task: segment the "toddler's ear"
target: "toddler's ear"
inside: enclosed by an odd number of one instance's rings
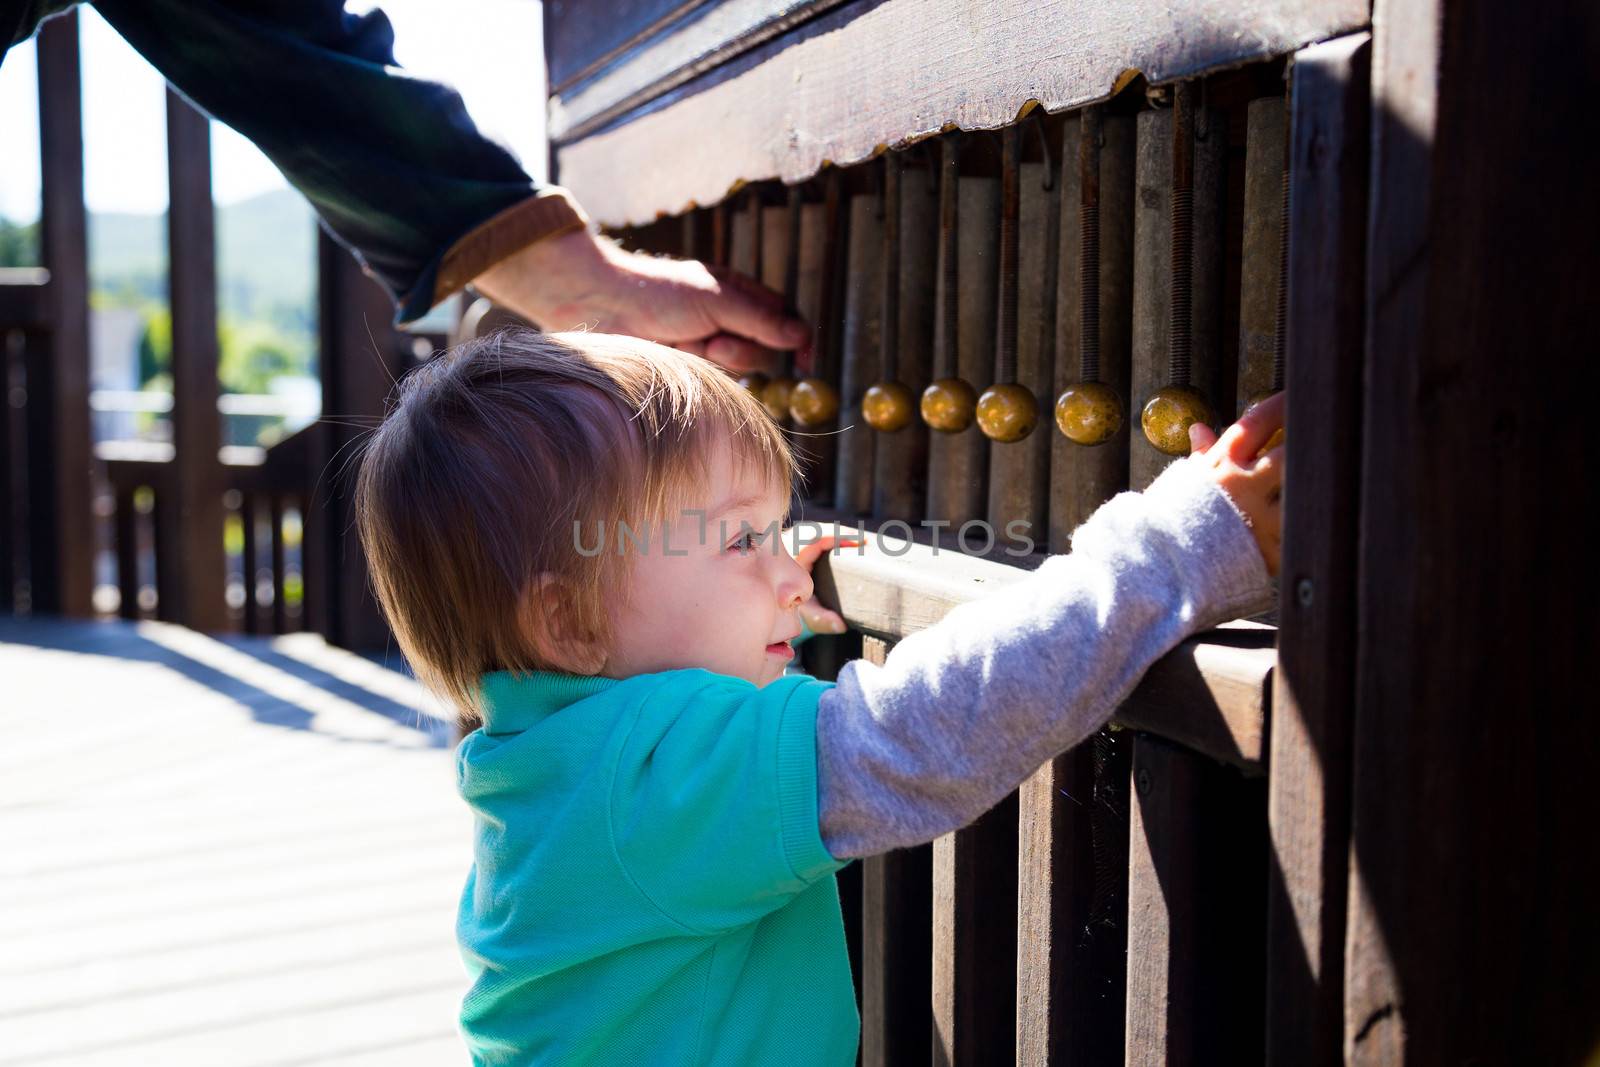
[[[586,628],[576,614],[573,591],[565,580],[550,572],[541,572],[525,591],[522,606],[523,627],[529,642],[541,665],[568,673],[587,675],[597,673],[604,662],[605,654],[596,636]]]

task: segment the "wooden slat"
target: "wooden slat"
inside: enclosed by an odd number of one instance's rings
[[[1016,381],[1031,391],[1038,409],[1036,429],[1020,442],[990,442],[989,456],[987,520],[999,536],[1015,529],[1038,541],[1046,537],[1053,419],[1055,258],[1059,254],[1056,216],[1058,196],[1045,186],[1046,170],[1044,163],[1025,163],[1018,167],[1018,217],[1016,321]],[[974,383],[980,392],[997,379],[992,369],[987,382]],[[1041,319],[1050,336],[1041,339]]]
[[[1017,794],[1013,793],[969,826],[938,838],[932,844],[933,989],[932,1004],[934,1019],[932,1063],[939,1067],[1013,1063],[1016,975],[1018,818]]]
[[[1247,145],[1244,169],[1244,208],[1236,391],[1227,399],[1232,409],[1219,409],[1219,420],[1231,421],[1251,395],[1270,390],[1276,330],[1283,216],[1282,209],[1285,131],[1283,99],[1264,98],[1251,101],[1247,107]]]
[[[245,633],[256,634],[260,632],[256,576],[258,567],[257,522],[259,517],[254,494],[240,494],[239,518],[242,530],[241,569],[244,595],[243,610],[243,629]]]
[[[1358,583],[1358,671],[1354,733],[1353,863],[1346,968],[1345,1058],[1349,1064],[1586,1063],[1600,1046],[1600,912],[1597,908],[1600,723],[1594,712],[1594,536],[1569,508],[1593,494],[1586,472],[1593,422],[1574,410],[1593,378],[1593,260],[1600,202],[1566,180],[1595,167],[1590,101],[1600,86],[1600,68],[1588,60],[1567,66],[1560,93],[1550,93],[1550,61],[1591,51],[1600,34],[1600,7],[1571,0],[1540,5],[1537,14],[1501,0],[1464,9],[1430,0],[1380,0],[1374,8],[1373,108]]]
[[[1016,1056],[1019,1066],[1118,1063],[1122,1054],[1123,1003],[1126,968],[1126,902],[1131,732],[1107,729],[1044,765],[1020,788]]]
[[[1268,819],[1273,852],[1268,901],[1267,1053],[1270,1063],[1318,1067],[1342,1060],[1343,961],[1349,821],[1349,748],[1355,672],[1355,578],[1368,142],[1369,38],[1363,34],[1309,47],[1294,59],[1286,421],[1295,428],[1287,443],[1291,505],[1285,512],[1278,662],[1273,684]]]
[[[214,213],[211,184],[209,119],[170,88],[167,92],[168,173],[170,189],[168,219],[172,345],[174,465],[161,502],[162,536],[158,568],[164,572],[162,618],[202,630],[218,631],[226,627],[223,477],[219,464],[220,420],[217,408],[219,347],[217,329]]]
[[[92,610],[94,527],[91,505],[92,461],[88,402],[89,366],[87,224],[83,198],[83,154],[77,18],[71,12],[43,23],[37,37],[42,189],[41,257],[50,274],[47,317],[52,332],[29,342],[26,348],[27,423],[29,480],[28,549],[32,611],[87,616]]]
[[[887,1067],[929,1063],[934,1022],[932,1012],[932,844],[866,857],[857,864],[861,871],[862,945],[861,970],[861,1067]],[[862,659],[881,665],[890,649],[887,642],[869,636],[863,640]]]
[[[114,544],[117,567],[117,582],[120,596],[118,614],[123,619],[137,619],[140,614],[138,596],[141,586],[138,566],[139,562],[138,519],[132,488],[117,486],[114,490]]]
[[[277,635],[287,632],[287,606],[285,596],[285,583],[287,559],[283,525],[285,515],[284,498],[282,494],[274,492],[269,496],[269,527],[270,549],[273,590],[272,613],[272,632]],[[302,600],[302,629],[305,624],[305,608]],[[302,504],[302,534],[305,527]],[[302,553],[307,542],[302,535]],[[302,580],[307,578],[303,573]]]
[[[1099,232],[1100,380],[1120,393],[1125,413],[1122,427],[1111,440],[1094,447],[1075,445],[1054,426],[1054,401],[1070,383],[1080,381],[1080,225],[1081,191],[1078,161],[1080,130],[1077,119],[1066,123],[1062,155],[1058,303],[1054,389],[1046,408],[1045,430],[1052,440],[1048,550],[1056,554],[1069,550],[1071,533],[1103,502],[1127,487],[1129,434],[1138,431],[1129,398],[1133,248],[1134,120],[1128,116],[1107,116],[1103,121],[1099,173]]]
[[[917,402],[930,379],[936,286],[938,214],[937,175],[906,163],[900,178],[899,262],[897,376]],[[917,523],[926,511],[929,429],[915,413],[909,425],[893,433],[875,433],[872,515],[877,518]]]
[[[1259,1062],[1263,1054],[1264,940],[1260,914],[1263,903],[1265,839],[1261,816],[1263,783],[1243,780],[1230,770],[1147,734],[1135,740],[1133,760],[1134,803],[1129,842],[1125,1063],[1130,1067]]]
[[[995,178],[963,175],[959,179],[957,262],[957,374],[981,393],[992,377],[996,315],[999,200],[999,183]],[[975,423],[959,434],[930,433],[927,519],[949,523],[954,531],[968,522],[985,518],[989,443]]]
[[[1132,340],[1131,423],[1129,486],[1136,490],[1145,488],[1172,459],[1153,448],[1139,428],[1139,413],[1155,390],[1167,384],[1171,263],[1172,109],[1144,112],[1138,116],[1137,185]],[[1222,392],[1220,340],[1222,285],[1222,207],[1226,150],[1225,119],[1216,109],[1197,108],[1193,166],[1193,215],[1191,384],[1205,395],[1221,419],[1228,407]]]
[[[850,197],[846,285],[838,383],[840,404],[834,508],[849,514],[868,515],[872,504],[872,479],[876,434],[864,421],[860,408],[863,393],[876,377],[879,356],[882,280],[882,221],[880,197],[869,193]]]
[[[637,224],[721,200],[736,184],[776,177],[790,183],[810,177],[827,161],[842,166],[865,160],[881,145],[898,145],[954,126],[967,130],[999,128],[1012,122],[1030,99],[1052,113],[1108,96],[1137,70],[1155,83],[1278,53],[1366,24],[1368,7],[1358,0],[1259,0],[1242,19],[1236,3],[1206,0],[1176,8],[1154,0],[1108,5],[1079,0],[886,0],[859,0],[823,15],[654,101],[645,113],[559,149],[559,174],[597,219],[610,226]]]
[[[841,273],[843,214],[838,181],[828,182],[824,202],[805,204],[802,210],[800,270],[796,306],[801,317],[815,327],[813,366],[815,374],[826,376],[825,362],[827,349],[837,344],[838,323],[827,309]],[[837,425],[836,420],[797,433],[790,439],[802,466],[808,498],[831,503],[836,470],[837,438],[832,431]],[[838,307],[838,300],[831,300],[831,307]]]

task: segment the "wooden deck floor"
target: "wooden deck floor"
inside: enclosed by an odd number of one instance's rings
[[[465,980],[452,935],[455,905],[469,862],[469,815],[454,793],[448,729],[407,676],[306,637],[218,640],[162,624],[0,621],[0,1065],[284,1067],[288,1065],[446,1065],[466,1062],[454,1018]]]

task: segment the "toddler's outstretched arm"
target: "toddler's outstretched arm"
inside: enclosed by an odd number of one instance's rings
[[[864,856],[928,841],[969,823],[1011,792],[1043,763],[1101,727],[1152,664],[1194,631],[1270,608],[1273,588],[1256,534],[1263,523],[1246,517],[1221,485],[1214,445],[1169,465],[1143,493],[1123,492],[1106,503],[1073,533],[1071,553],[1051,557],[1032,575],[995,595],[957,608],[937,624],[900,641],[881,666],[860,660],[847,663],[819,703],[817,727],[819,820],[823,841],[835,857]]]

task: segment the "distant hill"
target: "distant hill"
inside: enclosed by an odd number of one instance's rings
[[[301,319],[312,321],[316,285],[315,222],[311,208],[298,193],[287,189],[270,192],[216,210],[219,299],[223,312],[239,318]],[[135,292],[153,296],[163,288],[166,253],[165,216],[98,212],[89,218],[91,289],[104,293]]]

